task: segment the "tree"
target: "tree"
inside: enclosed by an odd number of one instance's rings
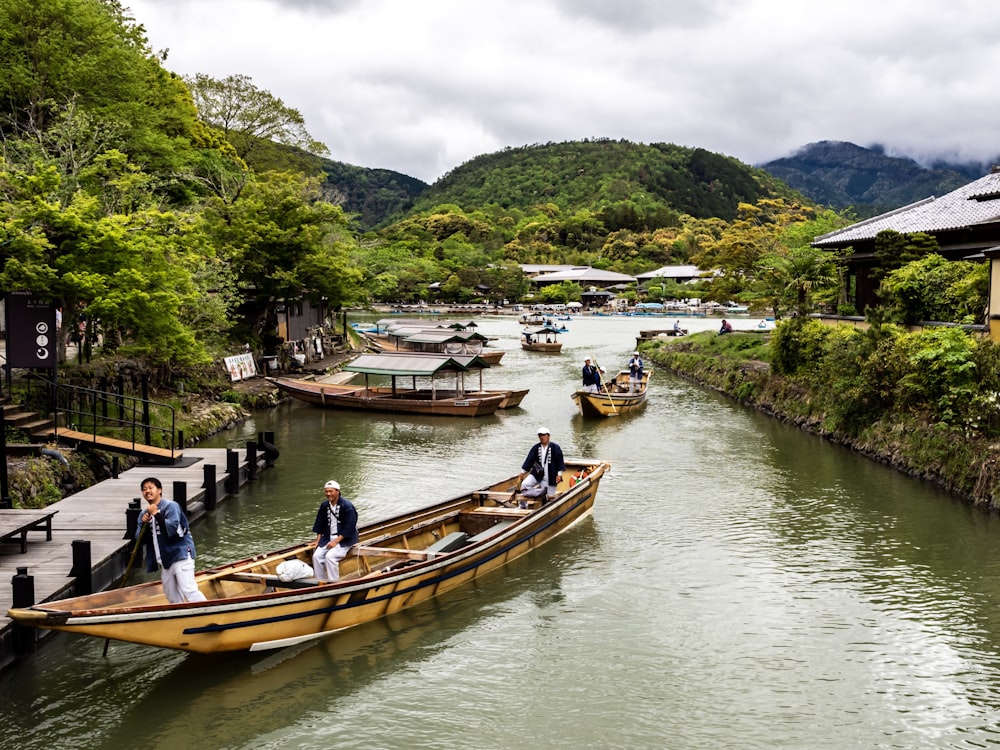
[[[357,244],[347,229],[347,220],[341,209],[322,200],[318,179],[295,173],[271,173],[253,177],[236,201],[228,203],[216,198],[209,200],[201,217],[206,235],[217,245],[219,256],[231,266],[233,274],[240,280],[244,314],[250,328],[249,335],[259,335],[275,325],[272,302],[282,299],[297,299],[304,296],[317,301],[323,298],[334,309],[361,297],[362,272],[350,261]]]
[[[312,138],[305,127],[304,118],[298,110],[288,106],[279,98],[255,85],[249,77],[244,75],[232,75],[220,80],[204,74],[198,74],[186,80],[201,118],[212,126],[221,130],[227,141],[233,145],[238,155],[252,166],[255,162],[255,152],[262,141],[271,141],[303,150],[313,154],[323,155],[328,153],[327,146]]]
[[[37,156],[61,165],[65,175],[76,174],[90,159],[111,148],[118,149],[149,173],[180,170],[194,155],[196,148],[208,145],[191,99],[182,81],[162,68],[159,58],[151,52],[143,30],[115,0],[6,0],[0,4],[0,122],[7,160],[26,166]],[[174,181],[160,183],[175,198],[184,197],[183,187]],[[70,182],[62,183],[68,195],[75,186]]]
[[[783,311],[792,308],[801,316],[813,312],[815,294],[820,288],[836,289],[839,279],[834,256],[823,250],[807,246],[767,254],[758,261],[756,268],[757,281],[753,290],[768,300],[776,318],[781,316]]]
[[[989,264],[966,261],[949,261],[934,252],[890,272],[884,277],[880,289],[880,295],[894,316],[905,324],[914,324],[920,321],[960,322],[982,322],[987,305],[989,274]]]

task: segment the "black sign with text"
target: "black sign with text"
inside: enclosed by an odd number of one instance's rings
[[[9,366],[23,368],[55,368],[57,363],[56,352],[56,307],[51,303],[26,293],[13,292],[6,295],[7,335],[7,358]]]

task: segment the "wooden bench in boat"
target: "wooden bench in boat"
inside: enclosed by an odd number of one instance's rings
[[[516,522],[511,519],[505,519],[496,523],[482,531],[468,538],[468,543],[471,544],[483,541],[492,538],[511,526]]]
[[[20,543],[20,553],[27,553],[27,532],[32,531],[45,531],[47,541],[52,541],[52,518],[59,511],[55,510],[51,511],[24,509],[0,509],[0,541],[16,541]]]
[[[319,585],[319,581],[314,578],[305,578],[288,581],[281,580],[278,576],[270,574],[250,573],[233,573],[227,574],[221,577],[227,580],[249,583],[258,583],[264,586],[287,588],[307,588]]]

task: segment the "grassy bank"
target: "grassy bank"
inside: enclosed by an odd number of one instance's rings
[[[931,416],[929,409],[888,409],[871,407],[868,400],[844,404],[851,394],[839,391],[834,379],[818,377],[818,364],[811,375],[786,375],[772,367],[772,335],[752,332],[723,335],[703,333],[677,339],[661,339],[643,346],[644,354],[657,366],[718,391],[746,405],[866,455],[917,478],[927,481],[978,505],[995,509],[1000,508],[1000,441],[982,431]]]

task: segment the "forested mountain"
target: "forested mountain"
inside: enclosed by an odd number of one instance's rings
[[[598,139],[510,148],[473,158],[445,175],[417,198],[414,207],[418,212],[439,204],[453,204],[466,208],[495,204],[506,209],[527,209],[540,204],[551,204],[564,211],[597,210],[628,201],[645,213],[660,210],[704,218],[734,219],[739,203],[754,203],[764,196],[789,195],[790,190],[762,170],[755,169],[732,158],[705,150],[659,143],[647,145],[621,140]]]
[[[413,207],[415,199],[428,188],[427,184],[420,180],[395,171],[383,169],[369,169],[323,158],[320,171],[325,175],[324,192],[329,200],[339,205],[352,216],[359,229],[366,231],[381,225],[391,218],[404,215]]]
[[[887,156],[881,148],[864,148],[848,142],[822,141],[805,146],[793,155],[761,164],[761,168],[817,203],[837,209],[854,207],[862,217],[875,215],[932,196],[947,193],[987,173],[990,165],[978,164],[953,165],[941,162],[928,169],[911,159]]]

